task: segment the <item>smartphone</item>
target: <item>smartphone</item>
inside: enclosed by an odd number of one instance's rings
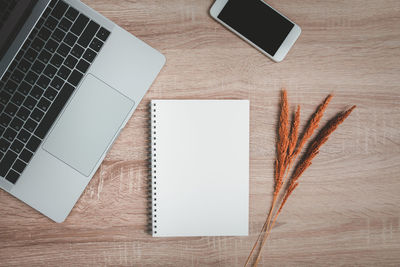
[[[227,28],[249,43],[261,52],[276,62],[279,62],[283,60],[301,33],[301,28],[296,24],[280,13],[268,5],[262,0],[216,0],[210,10],[211,16]]]

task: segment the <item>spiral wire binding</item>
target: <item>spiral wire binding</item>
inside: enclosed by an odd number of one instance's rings
[[[150,225],[153,236],[157,234],[157,205],[156,200],[157,202],[156,193],[157,180],[156,171],[156,129],[157,131],[156,124],[157,119],[156,114],[156,103],[150,102],[150,135],[151,141],[150,139],[151,144],[150,149],[150,178],[151,185],[150,183],[151,191],[150,189],[151,205],[151,221]]]

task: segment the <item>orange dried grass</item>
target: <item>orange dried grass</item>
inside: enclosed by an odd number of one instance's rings
[[[276,169],[277,167],[275,178],[275,192],[279,192],[282,185],[282,183],[286,158],[287,150],[289,142],[289,107],[286,90],[282,90],[281,105],[281,109],[279,121],[278,139],[277,144],[277,150]]]
[[[292,162],[296,159],[296,155],[293,154],[298,140],[298,130],[300,122],[300,107],[298,104],[297,108],[294,119],[293,118],[292,126],[290,134],[288,148],[286,156],[285,165],[285,172],[290,170]],[[284,175],[283,183],[285,182],[286,176]]]
[[[314,131],[318,128],[320,120],[321,120],[326,109],[333,96],[332,94],[329,94],[318,108],[316,112],[313,115],[304,132],[302,136],[299,140],[299,142],[295,151],[293,154],[297,156],[307,141],[312,135]]]
[[[281,204],[276,216],[280,213],[286,201],[289,196],[298,185],[298,180],[303,173],[312,163],[313,158],[319,153],[320,148],[328,139],[331,133],[335,131],[338,126],[347,118],[356,107],[355,105],[349,109],[336,115],[336,116],[327,123],[314,140],[310,146],[303,160],[299,163],[294,172],[287,191]]]
[[[282,187],[283,181],[283,177],[285,172],[285,168],[287,151],[289,143],[289,106],[287,97],[287,93],[285,89],[283,89],[281,95],[280,113],[279,118],[278,138],[276,148],[275,173],[274,180],[275,178],[275,185],[274,194],[271,207],[268,216],[252,249],[246,261],[245,266],[248,264],[262,234],[266,232],[268,226],[272,218],[274,208],[280,191]]]
[[[350,114],[356,106],[354,106],[346,111],[340,113],[327,123],[309,146],[302,160],[297,165],[292,175],[289,183],[284,194],[279,207],[274,216],[272,216],[278,197],[285,181],[286,176],[289,172],[292,164],[309,138],[318,127],[321,119],[333,95],[328,95],[313,115],[300,139],[298,137],[298,129],[300,121],[300,106],[298,106],[292,123],[291,129],[289,134],[288,124],[289,110],[286,90],[283,90],[282,93],[277,145],[277,157],[275,161],[275,185],[274,196],[268,216],[254,245],[245,264],[247,267],[255,248],[263,234],[263,238],[255,262],[255,266],[259,263],[261,249],[266,241],[271,229],[275,223],[277,218],[288,199],[288,198],[299,184],[298,180],[303,173],[311,164],[313,159],[319,152],[320,147],[327,141],[330,135]],[[272,217],[274,218],[271,223]]]
[[[307,168],[312,164],[312,160],[319,152],[320,147],[327,141],[331,133],[335,131],[338,126],[347,118],[356,107],[355,105],[349,109],[336,115],[333,119],[328,122],[320,132],[313,142],[310,146],[304,158],[298,165],[293,173],[292,178],[278,210],[275,215],[273,220],[269,228],[272,229],[276,221],[279,214],[286,203],[288,198],[298,185],[299,185],[298,180]],[[263,246],[269,234],[269,230],[265,235],[261,244],[261,248]],[[256,260],[255,266],[258,264],[260,253],[259,253]]]
[[[298,138],[298,130],[300,122],[300,105],[298,105],[297,108],[295,115],[295,117],[292,123],[291,133],[290,134],[288,147],[287,158],[287,165],[289,164],[288,160],[289,161],[296,147],[297,142]]]

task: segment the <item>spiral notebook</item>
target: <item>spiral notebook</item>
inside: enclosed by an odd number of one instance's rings
[[[152,227],[152,234],[156,237],[187,236],[237,236],[248,235],[249,175],[249,101],[245,100],[153,100],[150,105],[151,109],[151,157],[152,167],[151,171]]]

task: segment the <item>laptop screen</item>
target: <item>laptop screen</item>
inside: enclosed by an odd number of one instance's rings
[[[1,60],[16,37],[19,32],[31,13],[38,0],[0,0],[0,56],[0,60]]]

